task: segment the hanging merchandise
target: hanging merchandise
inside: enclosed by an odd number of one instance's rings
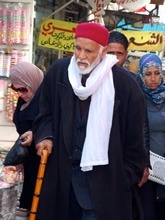
[[[18,53],[18,58],[17,63],[23,62],[24,61],[28,61],[28,57],[27,52],[26,50],[19,50]]]
[[[29,44],[29,40],[30,22],[30,6],[29,4],[13,3],[0,3],[0,34],[0,44],[5,44],[9,45],[16,44]]]
[[[10,71],[13,67],[16,64],[21,62],[28,61],[28,50],[23,50],[12,48],[3,48],[5,49],[0,49],[0,78],[8,78],[10,75]]]
[[[15,3],[0,3],[0,20],[1,18],[0,26],[0,30],[1,34],[0,39],[0,44],[5,44],[9,45],[16,44],[29,44],[28,35],[30,28],[30,6],[29,4]]]
[[[28,51],[26,50],[17,50],[13,48],[11,51],[11,59],[10,66],[10,70],[12,69],[14,65],[19,64],[17,63],[28,61],[28,57],[27,55]]]
[[[3,76],[5,77],[9,77],[10,73],[11,58],[11,52],[8,50],[6,50],[4,54],[3,65]]]
[[[4,3],[0,4],[0,21],[1,19],[0,26],[0,44],[6,44],[6,39],[7,23],[7,16],[6,12],[7,14],[7,9],[6,4],[2,4]]]
[[[4,80],[0,80],[0,111],[3,111],[4,110],[5,102],[4,104],[5,91],[4,93],[5,89],[5,81]]]
[[[0,50],[0,77],[7,78],[5,77],[9,77],[10,70],[11,54],[9,50],[5,49],[4,50]]]
[[[13,24],[12,20],[13,18],[13,10],[9,7],[7,11],[7,44],[10,44],[8,45],[12,44],[12,38]]]
[[[22,8],[21,15],[21,30],[20,43],[24,44],[28,43],[25,41],[27,40],[26,35],[26,26],[27,22],[26,13],[26,9],[24,8]]]
[[[28,34],[30,30],[30,22],[29,24],[30,18],[30,8],[28,7],[26,6],[28,5],[22,4],[21,17],[21,28],[20,43],[22,44],[26,44],[30,43],[28,41],[29,37],[28,39]]]
[[[10,121],[14,120],[13,119],[13,114],[15,110],[17,104],[18,98],[18,93],[14,91],[11,89],[11,85],[9,83],[7,87],[6,98],[6,118]]]
[[[10,69],[12,69],[14,65],[16,65],[18,62],[18,51],[15,49],[14,48],[11,52],[11,60]]]
[[[30,36],[29,38],[29,36],[31,24],[30,11],[30,2],[26,3],[14,2],[9,1],[11,2],[1,2],[0,5],[0,77],[7,78],[9,77],[11,68],[16,64],[20,62],[27,61],[29,61],[29,57],[31,56],[31,47],[29,51]]]
[[[21,24],[20,18],[21,12],[21,6],[19,3],[18,5],[14,5],[13,10],[13,43],[16,44],[20,43],[20,34],[21,28],[20,24]]]
[[[2,50],[0,50],[0,76],[3,76],[3,57],[4,51]]]

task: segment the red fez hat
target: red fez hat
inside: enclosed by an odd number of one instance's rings
[[[75,33],[75,38],[81,37],[90,39],[94,41],[103,46],[107,46],[109,37],[109,33],[107,29],[103,26],[97,23],[91,23],[85,22],[77,25]]]

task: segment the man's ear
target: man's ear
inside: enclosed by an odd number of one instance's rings
[[[108,48],[109,47],[105,46],[102,52],[102,60],[104,58],[108,51]]]
[[[128,50],[126,53],[126,60],[128,57]]]

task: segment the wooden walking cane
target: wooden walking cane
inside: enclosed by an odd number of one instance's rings
[[[48,152],[45,148],[42,153],[41,160],[40,158],[40,163],[38,171],[36,183],[34,192],[32,204],[30,213],[29,218],[29,220],[34,220],[36,219],[37,211],[39,200],[39,198],[41,190],[43,180],[46,166],[48,157]]]

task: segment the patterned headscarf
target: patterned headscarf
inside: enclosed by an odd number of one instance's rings
[[[33,64],[29,62],[22,62],[17,64],[12,68],[12,69],[10,73],[10,79],[12,84],[18,84],[22,85],[27,86],[32,90],[33,95],[34,95],[41,83],[44,77],[44,75],[42,71],[36,66]]]
[[[152,54],[146,54],[141,57],[139,63],[139,71],[138,73],[140,77],[142,80],[142,89],[145,93],[153,102],[157,104],[161,104],[161,103],[165,102],[165,85],[163,82],[163,78],[162,63],[160,59],[157,55],[150,53]],[[157,67],[160,73],[160,81],[158,87],[155,89],[151,89],[146,86],[145,81],[145,74],[148,68],[150,67],[153,66]]]

